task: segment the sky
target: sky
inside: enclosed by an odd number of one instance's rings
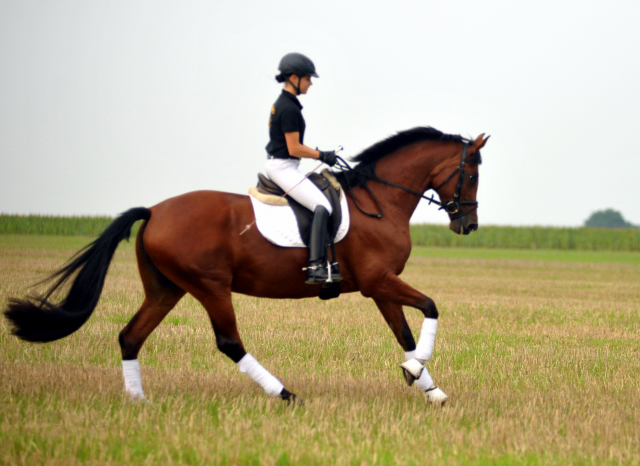
[[[629,221],[640,226],[640,85],[640,1],[542,0],[535,2],[453,0],[449,1],[268,1],[56,0],[0,0],[0,213],[62,215],[115,215],[136,206],[151,206],[167,198],[194,190],[209,189],[245,194],[264,166],[269,111],[281,88],[274,78],[280,58],[288,52],[302,52],[314,60],[319,75],[308,94],[300,97],[307,126],[304,143],[327,151],[343,145],[346,158],[401,130],[424,125],[475,139],[481,132],[491,136],[483,152],[478,195],[480,225],[581,226],[593,211],[614,207]],[[411,221],[447,224],[447,215],[422,200]],[[311,170],[318,164],[305,161],[303,166]]]

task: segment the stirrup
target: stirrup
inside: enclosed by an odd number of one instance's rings
[[[318,264],[308,266],[302,269],[307,272],[305,283],[308,284],[322,284],[329,285],[332,283],[336,283],[342,280],[343,278],[338,272],[338,264],[334,262],[335,263],[329,263],[325,266]]]

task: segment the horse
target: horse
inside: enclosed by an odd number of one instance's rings
[[[275,299],[299,299],[319,296],[323,285],[304,284],[307,254],[304,248],[283,248],[270,243],[254,228],[240,234],[255,218],[249,196],[213,191],[195,191],[168,199],[152,207],[133,208],[117,217],[96,240],[78,252],[68,263],[44,281],[54,282],[43,295],[10,300],[4,314],[12,323],[12,333],[23,340],[34,342],[49,342],[65,337],[79,329],[88,319],[98,303],[108,269],[118,244],[129,237],[134,222],[143,220],[136,237],[135,250],[145,297],[138,311],[119,334],[125,390],[131,399],[144,399],[138,355],[146,339],[187,292],[195,297],[205,309],[211,321],[218,349],[234,362],[270,395],[291,403],[303,403],[245,349],[239,334],[232,302],[232,293]],[[450,217],[449,227],[454,233],[467,235],[478,228],[477,206],[478,168],[481,162],[480,150],[488,139],[482,134],[474,140],[443,133],[431,127],[418,127],[395,134],[375,144],[351,159],[358,164],[336,173],[347,197],[351,225],[347,236],[334,246],[343,279],[340,285],[342,293],[360,292],[365,298],[372,298],[404,352],[406,360],[401,365],[407,385],[416,383],[429,403],[442,404],[449,398],[434,382],[425,365],[431,356],[437,331],[438,310],[433,300],[399,279],[411,252],[410,218],[422,197],[439,205]],[[403,306],[415,307],[425,315],[417,345],[403,313]],[[66,296],[57,304],[50,302],[52,294],[66,283],[70,283]],[[431,188],[441,199],[424,195]]]

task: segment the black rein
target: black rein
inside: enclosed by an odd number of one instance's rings
[[[351,168],[347,162],[338,156],[339,166],[342,170],[348,169],[356,171],[367,178],[396,188],[420,197],[429,201],[429,205],[433,203],[440,206],[438,210],[446,210],[452,221],[463,217],[478,209],[478,201],[461,201],[460,196],[464,179],[464,173],[469,143],[465,141],[460,164],[439,186],[433,189],[436,191],[448,183],[458,171],[459,173],[458,182],[454,195],[454,199],[445,203],[437,200],[432,196],[428,197],[423,193],[418,192],[384,179],[380,178],[375,175],[367,174],[358,170],[358,166]],[[376,204],[379,213],[365,212],[358,204],[353,195],[351,186],[348,181],[348,177],[345,176],[348,192],[351,194],[354,204],[360,212],[368,216],[376,218],[382,218],[384,214],[381,204],[375,195],[365,182],[364,187]],[[473,208],[466,211],[460,211],[462,206],[473,206]]]

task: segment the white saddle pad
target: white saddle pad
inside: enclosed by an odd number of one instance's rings
[[[249,196],[253,206],[257,227],[261,234],[269,241],[279,246],[286,247],[306,247],[301,238],[295,216],[290,206],[269,205],[261,202],[252,196]],[[335,239],[336,243],[342,240],[346,235],[349,229],[350,221],[348,206],[346,196],[343,195],[340,202],[342,210],[342,220]]]

